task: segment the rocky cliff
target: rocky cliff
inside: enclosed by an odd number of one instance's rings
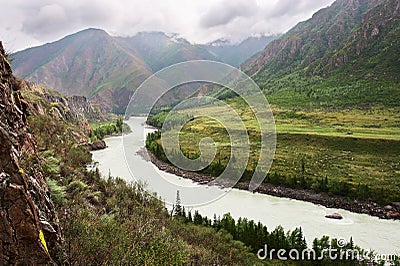
[[[399,12],[400,4],[399,0],[337,0],[330,6],[315,13],[311,19],[300,23],[279,39],[269,44],[259,56],[251,59],[242,66],[249,75],[255,75],[256,81],[260,79],[286,75],[298,71],[310,75],[329,76],[339,71],[348,72],[345,66],[351,67],[351,74],[356,74],[362,72],[370,72],[370,75],[381,76],[391,79],[398,79],[399,42],[398,35],[400,31],[400,21]]]
[[[37,160],[36,144],[32,136],[28,131],[27,120],[29,104],[21,95],[19,83],[12,74],[11,68],[3,48],[0,42],[0,177],[0,265],[27,265],[50,264],[56,263],[61,251],[62,236],[56,212],[50,199],[48,187],[37,163],[33,163]]]
[[[249,60],[241,67],[266,93],[271,104],[292,108],[326,108],[330,109],[369,108],[376,106],[383,108],[397,108],[400,100],[400,92],[399,88],[400,80],[400,18],[400,0],[336,0],[332,5],[315,13],[312,18],[297,25],[280,38],[267,45],[263,52]]]
[[[68,121],[87,121],[85,120],[94,121],[104,121],[107,119],[105,111],[98,105],[90,103],[85,96],[65,96],[54,90],[43,85],[18,79],[19,86],[21,90],[22,95],[29,100],[30,104],[28,107],[34,107],[29,110],[31,114],[35,115],[40,114],[40,115],[45,114],[50,115],[56,119]]]

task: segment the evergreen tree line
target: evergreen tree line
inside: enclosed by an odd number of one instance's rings
[[[212,228],[217,232],[229,233],[234,239],[243,243],[250,248],[253,253],[265,255],[265,251],[275,250],[275,252],[267,254],[266,259],[279,259],[277,250],[285,250],[286,258],[293,259],[302,265],[370,265],[367,256],[371,256],[372,251],[365,251],[354,243],[352,237],[344,243],[340,240],[326,236],[314,239],[311,246],[308,245],[301,227],[296,228],[292,231],[285,232],[283,226],[278,226],[272,231],[268,231],[268,227],[259,222],[245,218],[240,218],[236,221],[230,213],[224,214],[222,218],[218,217],[214,214],[213,220],[201,215],[197,210],[193,213],[189,210],[187,212],[181,202],[179,191],[177,191],[176,201],[170,213],[175,219],[179,219],[188,224],[192,224]],[[393,265],[400,265],[399,258],[394,258],[397,260],[392,261]],[[384,265],[384,261],[380,261],[377,265]],[[268,256],[272,253],[272,257]],[[288,254],[292,254],[290,258]]]

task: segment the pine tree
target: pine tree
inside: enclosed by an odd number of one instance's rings
[[[193,219],[193,223],[197,225],[202,225],[203,221],[203,217],[201,216],[197,210],[196,209]]]
[[[176,199],[174,214],[174,216],[182,216],[182,209],[180,195],[179,190],[177,190]]]
[[[349,248],[350,249],[354,249],[354,242],[352,237],[350,237],[349,246],[348,244]]]
[[[187,219],[188,221],[188,222],[192,223],[193,221],[192,215],[190,210],[189,210]]]

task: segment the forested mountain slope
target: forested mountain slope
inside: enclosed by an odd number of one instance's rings
[[[399,83],[400,59],[400,0],[338,0],[330,6],[315,13],[311,19],[300,23],[280,38],[270,43],[259,56],[249,60],[242,67],[270,96],[272,102],[287,105],[293,105],[295,98],[300,106],[329,107],[346,107],[355,106],[364,107],[374,105],[397,106],[400,95]]]

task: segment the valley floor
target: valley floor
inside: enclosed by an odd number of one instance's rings
[[[329,207],[345,209],[357,213],[363,213],[382,218],[400,218],[400,209],[395,202],[400,201],[399,179],[400,137],[400,114],[396,109],[382,108],[339,110],[315,110],[280,108],[272,105],[276,125],[277,145],[273,163],[269,172],[270,176],[256,192],[311,202]],[[181,149],[192,159],[199,155],[198,144],[200,139],[211,135],[217,144],[218,154],[217,162],[225,166],[230,155],[230,143],[223,125],[213,119],[197,118],[186,124],[179,133]],[[258,159],[259,141],[259,129],[256,121],[249,110],[240,100],[233,99],[227,101],[239,114],[247,128],[249,134],[252,154],[246,170],[251,174]],[[160,154],[151,157],[151,161],[161,169],[188,178],[200,183],[207,183],[213,177],[181,171],[158,159]],[[213,117],[220,117],[219,109],[211,106],[202,111]],[[247,174],[236,187],[240,189],[248,189],[249,179]],[[152,121],[163,122],[163,114],[152,117]],[[179,113],[190,116],[192,110],[188,109]],[[218,172],[213,173],[213,168],[207,172],[218,177]],[[158,146],[162,146],[160,142],[155,140]]]

